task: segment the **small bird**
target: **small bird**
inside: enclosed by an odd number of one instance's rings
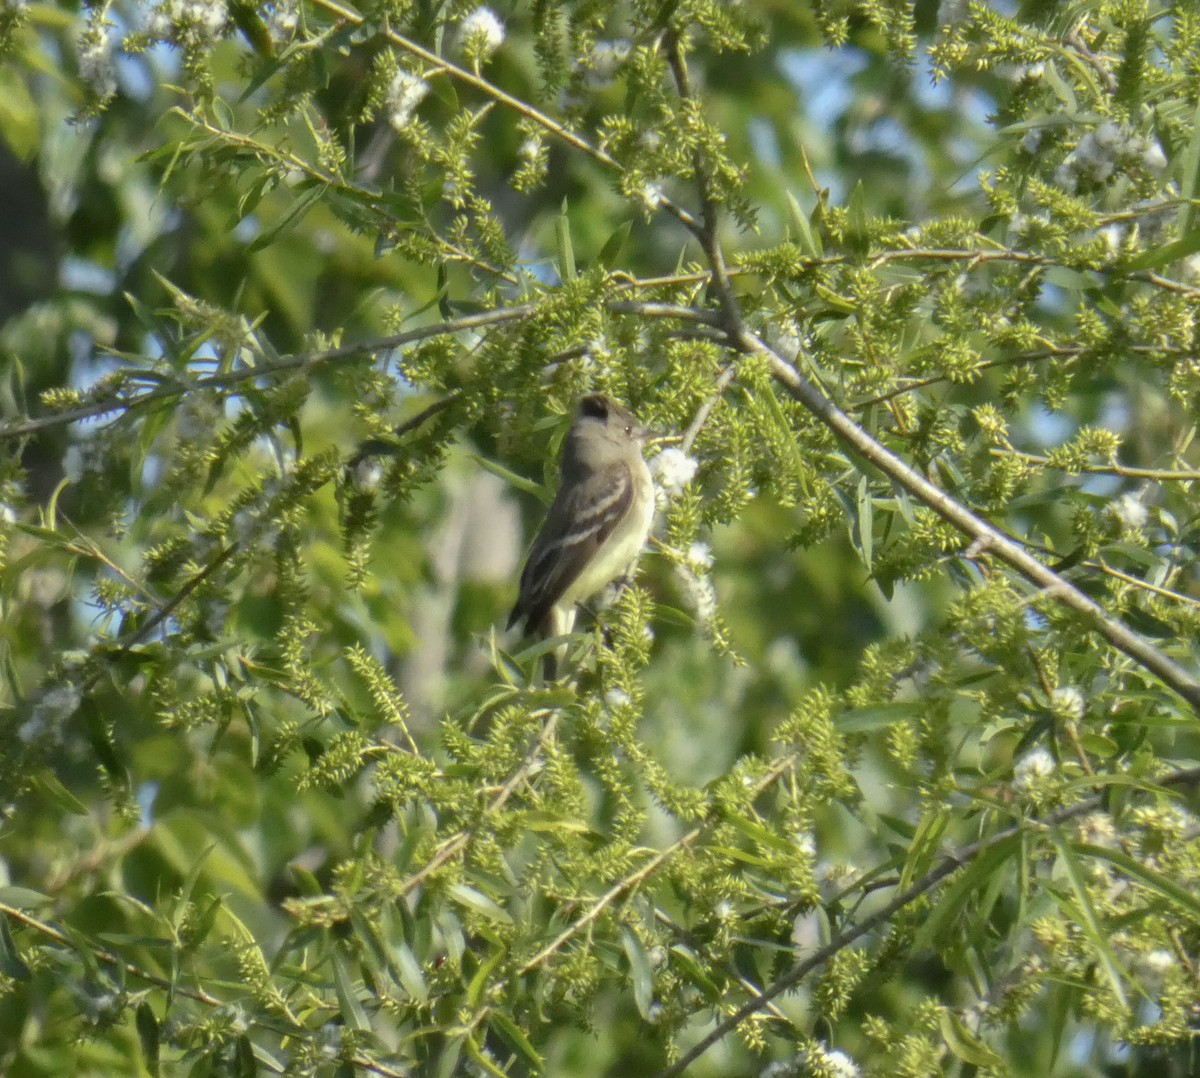
[[[568,634],[574,626],[576,605],[631,569],[648,537],[655,510],[653,481],[641,451],[651,432],[637,422],[628,411],[607,396],[596,394],[580,399],[564,444],[560,463],[561,485],[530,551],[520,579],[518,598],[508,621],[509,628],[524,619],[526,632],[550,636]],[[547,678],[554,677],[552,657],[547,656]]]

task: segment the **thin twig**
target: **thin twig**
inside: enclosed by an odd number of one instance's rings
[[[378,338],[330,349],[288,355],[253,367],[245,367],[186,382],[167,385],[130,399],[114,398],[48,416],[30,419],[0,427],[0,440],[34,433],[43,429],[97,416],[114,411],[126,411],[145,404],[207,389],[226,389],[244,382],[357,358],[364,355],[387,351],[418,341],[513,321],[529,316],[536,309],[532,303],[475,314]]]
[[[199,989],[191,989],[128,962],[112,952],[99,948],[88,948],[88,953],[99,961],[119,968],[128,975],[155,986],[207,1005],[218,1006],[226,1002]],[[0,913],[30,928],[55,942],[74,950],[78,950],[78,942],[51,925],[9,904],[0,902]]]
[[[591,906],[588,911],[560,933],[555,939],[519,969],[517,974],[524,975],[543,963],[573,937],[593,922],[615,899],[647,878],[672,856],[692,843],[712,825],[712,820],[693,829],[659,852],[646,864],[614,885]],[[756,785],[753,794],[756,799],[795,764],[795,757],[787,756],[775,761]]]
[[[570,939],[597,919],[603,911],[616,899],[651,875],[674,854],[694,842],[703,833],[704,828],[696,827],[660,851],[643,866],[630,875],[623,878],[603,895],[579,918],[573,922],[532,958],[520,967],[516,973],[523,975],[533,970],[558,951]]]
[[[210,389],[225,389],[253,380],[355,359],[365,355],[389,351],[404,345],[474,329],[495,326],[529,317],[538,310],[535,304],[528,303],[478,313],[336,348],[288,355],[253,367],[244,367],[185,382],[174,382],[131,398],[115,397],[47,416],[23,420],[0,427],[0,440],[32,434],[42,430],[114,412],[126,413],[150,403]],[[715,313],[676,304],[620,300],[605,304],[613,313],[638,315],[643,317],[682,320],[705,326],[716,326],[717,320]],[[130,371],[134,378],[142,371]]]
[[[885,905],[856,924],[845,929],[725,1019],[671,1065],[657,1074],[654,1078],[675,1078],[711,1047],[776,998],[795,987],[810,973],[874,929],[883,925],[903,909],[931,890],[960,867],[964,867],[982,855],[1031,828],[1046,830],[1095,810],[1102,805],[1102,796],[1096,795],[1075,804],[1057,809],[1042,819],[1022,820],[991,835],[962,846],[948,854],[924,876]],[[1193,785],[1200,780],[1200,767],[1178,771],[1159,780],[1159,786]]]
[[[514,97],[486,79],[434,53],[389,27],[385,27],[380,31],[388,41],[428,64],[431,70],[427,73],[444,73],[458,81],[473,87],[494,100],[541,127],[568,145],[608,168],[620,172],[625,170],[620,162],[604,151],[526,102]],[[657,203],[693,232],[698,223],[691,213],[664,195],[660,195]],[[361,25],[364,17],[337,4],[332,0],[313,0],[314,4],[332,12],[352,25]]]
[[[184,585],[167,601],[160,606],[151,617],[126,637],[118,639],[115,643],[118,648],[126,651],[143,640],[174,612],[185,599],[202,583],[212,575],[238,551],[240,545],[235,542],[219,552],[215,558],[186,581]]]
[[[688,454],[716,405],[737,374],[736,364],[728,363],[714,385],[712,393],[699,408],[682,437],[680,447],[683,453]]]
[[[407,420],[395,426],[388,437],[398,440],[408,433],[418,428],[434,416],[442,412],[461,397],[461,391],[455,390],[434,402]],[[355,454],[347,463],[346,468],[352,470],[368,458],[378,456],[395,455],[399,449],[393,442],[375,438],[363,440]]]
[[[1171,600],[1196,606],[1200,606],[1200,599],[1148,582],[1116,569],[1101,561],[1088,561],[1081,562],[1084,567],[1096,570],[1130,585]]]
[[[419,870],[409,876],[399,885],[398,896],[407,894],[466,848],[486,818],[500,810],[536,763],[543,745],[552,737],[561,717],[561,709],[554,709],[550,713],[522,762],[498,792],[477,823],[460,831],[443,841],[428,863]]]
[[[761,338],[743,328],[734,338],[742,350],[767,356],[774,377],[821,422],[867,461],[973,541],[1033,583],[1053,594],[1059,601],[1084,617],[1105,640],[1155,675],[1193,707],[1200,710],[1200,682],[1167,654],[1108,613],[1102,606],[939,488],[858,425]]]
[[[1111,475],[1124,478],[1146,479],[1163,482],[1200,480],[1200,470],[1173,469],[1154,469],[1123,465],[1116,463],[1103,465],[1093,464],[1084,464],[1069,466],[1054,463],[1049,456],[1030,453],[1012,449],[993,447],[990,451],[991,455],[1003,457],[1012,456],[1029,463],[1053,467],[1071,474],[1079,473]]]

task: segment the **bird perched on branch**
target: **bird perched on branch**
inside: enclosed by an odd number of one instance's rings
[[[646,541],[653,521],[655,505],[653,481],[641,452],[651,434],[627,410],[607,396],[596,394],[580,399],[563,447],[560,465],[561,483],[544,523],[533,544],[520,579],[518,598],[508,621],[509,628],[524,620],[526,633],[548,636],[566,635],[573,629],[577,604],[630,571]],[[547,657],[547,678],[553,678],[555,664]]]

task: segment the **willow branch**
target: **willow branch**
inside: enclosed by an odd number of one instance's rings
[[[561,709],[555,709],[550,713],[538,734],[534,739],[524,759],[497,793],[477,822],[455,833],[442,842],[427,864],[404,880],[398,890],[398,896],[406,895],[439,869],[464,851],[489,816],[499,811],[531,771],[539,758],[542,748],[553,735],[561,718]]]
[[[1093,629],[1114,647],[1151,672],[1195,709],[1200,710],[1200,682],[1167,654],[1136,633],[1084,593],[931,482],[862,428],[762,339],[747,330],[731,330],[731,337],[740,351],[765,355],[775,378],[822,423],[863,458],[970,539],[978,552],[986,551],[1086,619]]]
[[[131,397],[117,396],[46,416],[26,419],[0,426],[0,441],[36,433],[46,429],[115,412],[125,413],[155,402],[172,399],[189,393],[229,389],[251,381],[343,362],[392,350],[405,345],[469,330],[494,326],[527,318],[535,313],[537,304],[528,303],[479,313],[335,348],[288,355],[254,366],[242,367],[189,381],[177,381]],[[606,306],[616,314],[632,314],[648,318],[673,319],[716,328],[719,322],[713,313],[677,304],[613,300]],[[141,372],[129,371],[131,377],[152,373],[161,378],[160,372]]]
[[[712,826],[713,821],[709,820],[700,826],[694,828],[657,853],[644,865],[615,884],[590,907],[587,912],[566,928],[550,943],[518,969],[518,974],[524,975],[540,965],[555,953],[568,941],[593,922],[612,902],[648,877],[675,854],[689,846]],[[753,797],[760,796],[795,764],[795,757],[787,756],[776,761],[756,784]]]
[[[1077,358],[1095,350],[1087,346],[1071,345],[1049,345],[1043,348],[995,358],[980,363],[967,373],[971,376],[1003,366],[1017,366],[1061,358]],[[858,410],[873,404],[884,403],[904,394],[944,382],[957,380],[951,374],[939,374],[908,381],[896,388],[872,397],[854,401],[852,407]],[[1168,348],[1143,345],[1123,345],[1123,351],[1131,354],[1182,355],[1192,355],[1194,350],[1182,348]]]
[[[428,64],[432,72],[441,72],[466,85],[472,86],[493,100],[538,125],[558,139],[605,167],[618,172],[623,171],[623,165],[605,151],[526,102],[509,94],[488,80],[440,56],[392,29],[388,27],[381,30],[382,35],[394,45]],[[664,195],[657,200],[659,205],[670,213],[693,233],[699,224],[691,213]],[[315,5],[324,8],[350,24],[361,25],[364,21],[362,16],[339,5],[333,0],[313,0]]]
[[[208,389],[227,389],[249,381],[359,358],[364,355],[379,353],[419,341],[521,319],[531,314],[536,307],[532,304],[524,304],[471,315],[378,338],[330,349],[288,355],[251,367],[243,367],[197,379],[163,386],[130,399],[118,398],[101,401],[52,415],[26,420],[0,427],[0,440],[30,434],[48,428],[117,411],[125,411],[150,403]]]
[[[1085,464],[1068,466],[1054,463],[1049,457],[1012,449],[992,448],[990,452],[994,456],[1006,457],[1011,456],[1028,463],[1053,467],[1072,474],[1079,473],[1111,475],[1123,478],[1143,479],[1163,482],[1200,480],[1200,470],[1177,469],[1156,469],[1128,466],[1115,463],[1105,465]]]
[[[891,920],[898,913],[934,888],[958,869],[966,866],[984,854],[1028,830],[1045,831],[1097,809],[1102,805],[1102,795],[1093,795],[1075,804],[1057,809],[1041,819],[1028,819],[1017,822],[993,834],[960,847],[949,853],[924,876],[883,906],[856,924],[845,928],[820,948],[726,1018],[673,1064],[657,1074],[654,1078],[675,1078],[711,1047],[776,998],[795,987],[810,973],[867,934]],[[1177,771],[1160,779],[1159,786],[1195,785],[1200,779],[1200,767]]]
[[[690,451],[716,405],[730,384],[735,380],[737,372],[736,364],[730,362],[720,374],[710,395],[699,408],[682,437],[679,448],[686,454]]]

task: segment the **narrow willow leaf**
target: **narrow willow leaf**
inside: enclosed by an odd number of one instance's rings
[[[328,194],[326,186],[314,181],[310,187],[302,193],[272,225],[261,232],[248,244],[246,249],[248,253],[259,251],[269,246],[297,225],[317,201]]]
[[[568,208],[568,200],[564,198],[559,216],[556,223],[556,233],[558,245],[560,279],[564,282],[574,280],[576,276],[576,266],[571,235]]]
[[[942,1010],[940,1017],[940,1027],[943,1038],[952,1052],[966,1063],[981,1067],[995,1068],[1000,1071],[1005,1070],[1005,1060],[969,1030],[965,1024],[952,1010]]]
[[[924,874],[934,858],[951,817],[950,811],[943,807],[926,813],[922,818],[910,845],[908,857],[901,872],[899,887],[903,890],[907,889],[915,879]]]
[[[631,233],[633,221],[625,221],[614,230],[602,247],[598,257],[599,263],[607,269],[614,269],[618,264],[618,260]]]
[[[21,957],[9,930],[7,916],[0,915],[0,972],[14,980],[23,981],[29,980],[31,976],[30,969]]]
[[[1122,272],[1129,273],[1160,268],[1195,253],[1200,250],[1200,228],[1182,234],[1181,238],[1165,245],[1152,247],[1121,266]]]
[[[1191,232],[1195,223],[1197,207],[1194,202],[1200,191],[1200,102],[1198,102],[1191,125],[1192,133],[1181,161],[1179,183],[1183,203],[1180,207],[1178,219],[1179,231],[1182,236]]]
[[[817,260],[823,256],[823,248],[818,235],[813,230],[808,216],[804,213],[797,200],[790,191],[785,192],[788,205],[789,221],[796,231],[798,242],[805,255]]]
[[[348,1027],[358,1031],[367,1032],[371,1029],[370,1020],[358,998],[344,961],[341,955],[335,952],[332,958],[335,977],[335,989],[338,997],[341,1015]]]
[[[490,956],[478,969],[469,983],[464,997],[468,1007],[473,1008],[477,1006],[490,977],[503,958],[503,952],[497,951]]]
[[[489,1016],[488,1023],[507,1044],[522,1057],[535,1074],[540,1073],[544,1070],[544,1061],[527,1037],[508,1016],[498,1009]]]
[[[415,999],[423,1003],[429,999],[429,991],[422,969],[411,949],[407,943],[400,943],[394,950],[394,955],[400,982],[408,994]]]
[[[1065,838],[1060,828],[1053,827],[1048,830],[1058,852],[1072,891],[1076,898],[1081,926],[1091,943],[1114,992],[1124,1008],[1129,1006],[1124,987],[1124,976],[1109,945],[1087,888],[1087,883],[1075,851]]]
[[[973,895],[985,887],[995,872],[1002,870],[1004,863],[1021,850],[1017,835],[1001,841],[977,857],[947,890],[925,918],[914,939],[913,946],[914,953],[929,948],[934,942],[957,918]]]
[[[148,1072],[156,1078],[160,1072],[160,1064],[159,1060],[160,1046],[159,1024],[149,1004],[143,1000],[138,1006],[135,1013],[135,1022],[144,1064]]]
[[[508,924],[512,923],[512,917],[491,898],[474,888],[462,883],[456,883],[449,888],[449,893],[454,899],[488,919]]]
[[[33,787],[39,790],[53,803],[70,814],[84,816],[88,815],[88,809],[76,796],[69,791],[48,767],[38,772],[32,782]]]
[[[1161,898],[1182,910],[1196,923],[1200,924],[1200,897],[1139,861],[1119,850],[1090,844],[1080,843],[1075,846],[1077,853],[1104,860],[1116,866]]]
[[[643,1018],[649,1020],[651,1006],[653,1002],[653,976],[651,966],[644,947],[634,932],[628,926],[622,925],[621,930],[622,945],[630,964],[630,973],[635,1003],[639,1012]]]

